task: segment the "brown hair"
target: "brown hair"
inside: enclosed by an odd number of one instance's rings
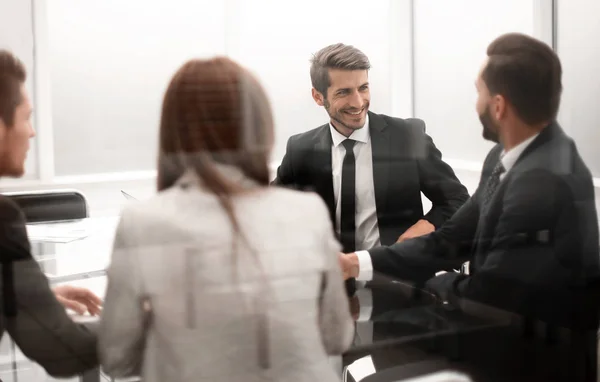
[[[20,88],[26,79],[26,71],[21,61],[8,51],[4,50],[0,50],[0,118],[8,127],[13,126],[15,110],[22,101]]]
[[[500,36],[489,45],[487,50],[488,62],[482,73],[482,78],[492,95],[501,94],[513,106],[518,116],[526,123],[533,125],[554,120],[558,112],[562,90],[562,70],[560,61],[556,53],[545,43],[524,34],[512,33]]]
[[[312,86],[326,98],[327,94],[327,90],[331,84],[329,73],[329,69],[356,70],[370,70],[370,63],[368,57],[361,51],[353,46],[337,43],[328,46],[320,50],[312,56],[311,63],[310,74]]]
[[[158,168],[158,190],[162,191],[172,186],[183,174],[186,170],[191,169],[198,175],[212,192],[221,197],[228,196],[240,190],[229,182],[216,170],[215,163],[229,164],[238,168],[248,177],[261,185],[267,186],[269,182],[269,170],[268,161],[273,139],[273,122],[270,105],[264,91],[256,79],[247,71],[228,58],[215,58],[210,60],[193,60],[186,63],[176,72],[169,85],[164,98],[160,127],[159,159]]]

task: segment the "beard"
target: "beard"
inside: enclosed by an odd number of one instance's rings
[[[492,118],[488,107],[486,107],[484,113],[478,116],[483,127],[482,135],[485,140],[491,141],[495,143],[499,143],[499,139],[498,128],[497,124],[495,124]]]
[[[331,110],[331,105],[326,99],[324,102],[324,107],[329,115],[331,120],[335,121],[338,124],[350,130],[357,130],[363,128],[365,124],[366,119],[361,115],[361,120],[358,121],[350,115],[344,112],[347,110]],[[368,112],[370,103],[366,102],[363,106],[364,112]]]

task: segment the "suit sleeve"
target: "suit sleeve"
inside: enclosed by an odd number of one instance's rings
[[[349,348],[353,339],[354,329],[354,324],[350,313],[350,309],[343,279],[337,257],[342,247],[335,238],[333,228],[326,209],[321,200],[319,198],[319,202],[322,206],[319,210],[323,212],[320,221],[327,224],[327,228],[320,230],[323,237],[323,252],[325,268],[323,275],[321,292],[319,300],[319,325],[323,344],[328,354],[333,355],[337,355],[341,354]]]
[[[566,313],[560,306],[564,303],[569,304],[573,299],[562,294],[568,289],[573,275],[581,274],[582,254],[580,243],[585,234],[585,227],[580,227],[577,222],[577,204],[584,201],[574,201],[571,194],[559,178],[541,170],[521,174],[509,183],[503,197],[503,210],[496,227],[485,260],[473,275],[445,274],[428,282],[431,289],[451,301],[463,298],[521,314],[558,319],[558,313]],[[558,229],[553,225],[558,221]]]
[[[73,376],[96,367],[98,363],[96,348],[96,334],[84,325],[77,324],[68,316],[65,309],[56,299],[49,285],[48,280],[31,254],[23,215],[16,205],[3,197],[0,201],[0,251],[2,262],[2,288],[3,314],[8,332],[17,345],[26,356],[39,364],[52,376],[63,377]]]
[[[281,186],[295,187],[297,181],[294,175],[293,162],[293,150],[294,152],[293,143],[294,137],[291,137],[288,141],[286,147],[286,152],[284,156],[280,165],[277,170],[276,177],[271,184]]]
[[[469,260],[470,250],[473,244],[478,223],[479,211],[476,192],[442,227],[435,232],[387,247],[380,247],[369,250],[374,272],[378,274],[388,275],[397,278],[414,281],[424,281],[431,277],[437,272],[443,270],[451,270],[458,267],[467,260]]]
[[[107,273],[108,277],[108,283],[99,334],[99,347],[101,362],[105,373],[114,378],[120,378],[139,375],[142,363],[143,351],[145,345],[146,331],[150,316],[149,305],[143,297],[139,269],[136,263],[137,247],[130,244],[127,235],[130,233],[125,226],[129,220],[128,215],[124,213],[117,229],[111,263]]]
[[[425,133],[425,125],[422,120],[412,119],[412,123],[418,123],[422,125],[419,130],[422,132],[424,141],[424,153],[418,160],[419,175],[420,181],[420,188],[423,193],[432,203],[432,209],[426,214],[425,219],[427,220],[437,228],[441,227],[469,198],[468,192],[458,179],[451,167],[442,160],[442,155],[435,145],[431,137]]]

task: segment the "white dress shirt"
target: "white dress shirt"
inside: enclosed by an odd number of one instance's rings
[[[330,128],[332,139],[332,171],[337,233],[340,234],[341,220],[341,201],[342,167],[346,151],[342,143],[345,139],[351,139],[356,141],[354,148],[356,176],[355,175],[356,204],[355,219],[356,233],[355,238],[356,250],[367,250],[380,245],[380,237],[378,225],[373,175],[372,150],[369,129],[368,115],[364,128],[355,130],[348,138],[341,134],[330,124]]]
[[[500,159],[506,171],[500,176],[500,180],[504,179],[507,173],[512,169],[519,158],[525,150],[539,134],[536,134],[517,145],[508,151],[503,151],[500,157]],[[359,265],[359,273],[356,280],[363,281],[370,281],[373,277],[373,267],[370,255],[367,250],[361,250],[356,253]]]

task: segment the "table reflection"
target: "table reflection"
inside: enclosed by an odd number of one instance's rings
[[[461,374],[447,374],[448,380],[465,381],[469,377],[476,381],[581,381],[594,380],[585,375],[586,360],[573,350],[580,350],[584,345],[581,340],[596,341],[595,333],[581,332],[548,326],[505,311],[471,301],[461,301],[459,306],[448,305],[429,293],[404,282],[379,276],[350,299],[351,312],[356,321],[355,339],[352,347],[344,356],[344,379],[350,381],[395,381],[443,372],[457,372]]]

